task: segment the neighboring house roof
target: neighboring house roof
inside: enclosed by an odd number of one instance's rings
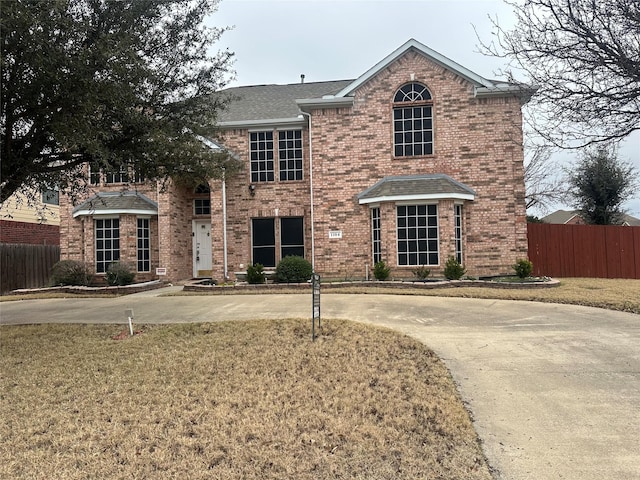
[[[88,215],[134,214],[137,215],[157,215],[158,211],[158,204],[141,193],[130,191],[122,192],[100,192],[90,198],[73,209],[73,217]]]
[[[564,210],[558,210],[540,219],[545,223],[554,224],[566,224],[576,217],[580,217],[581,218],[579,210],[572,210],[568,211]],[[640,219],[627,214],[623,214],[623,220],[622,224],[629,226],[640,226]]]
[[[281,85],[264,85],[240,87],[225,89],[222,93],[229,95],[233,100],[220,115],[218,125],[225,128],[240,127],[248,128],[270,125],[284,126],[305,123],[305,119],[301,116],[301,111],[307,111],[313,108],[352,106],[354,92],[365,83],[374,77],[407,52],[413,50],[419,53],[470,82],[474,87],[475,97],[500,96],[520,96],[525,103],[537,89],[528,85],[485,79],[414,39],[410,39],[355,80],[339,80],[335,81]]]
[[[579,216],[579,212],[574,210],[570,211],[562,210],[558,210],[540,219],[545,223],[554,224],[566,224],[576,217]]]
[[[360,204],[365,204],[389,201],[396,201],[448,199],[475,200],[475,191],[463,184],[456,181],[444,174],[431,174],[427,175],[393,176],[384,178],[371,187],[360,193],[357,197]]]

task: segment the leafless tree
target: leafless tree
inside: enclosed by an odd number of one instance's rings
[[[509,30],[503,28],[497,19],[492,19],[495,39],[489,43],[479,39],[483,52],[489,55],[509,59],[511,68],[505,73],[513,80],[517,76],[525,75],[529,83],[539,87],[529,106],[535,113],[535,131],[553,145],[565,148],[579,148],[592,144],[602,144],[620,140],[636,130],[640,130],[640,0],[528,0],[512,1],[504,0],[515,9],[516,25]]]
[[[534,207],[542,211],[548,211],[550,207],[553,203],[562,201],[566,192],[566,188],[558,166],[551,158],[554,149],[547,145],[537,145],[525,148],[526,153],[524,168],[525,168],[524,177],[526,189],[525,201],[527,210]]]

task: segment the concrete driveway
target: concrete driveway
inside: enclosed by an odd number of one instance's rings
[[[409,296],[323,294],[321,305],[322,319],[343,318],[386,326],[414,337],[434,349],[448,365],[464,399],[471,410],[488,459],[499,480],[552,479],[598,480],[640,479],[640,316],[592,308],[527,302]],[[136,323],[207,322],[234,319],[297,317],[311,318],[311,295],[211,296],[157,297],[163,290],[107,299],[52,299],[0,303],[0,324],[63,322],[68,323],[124,323],[124,309],[133,308]]]

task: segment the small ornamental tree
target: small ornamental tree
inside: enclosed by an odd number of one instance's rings
[[[445,264],[444,273],[445,277],[450,280],[458,280],[466,273],[466,269],[460,264],[454,256],[450,256],[447,260]]]
[[[522,279],[529,277],[531,274],[533,269],[533,265],[531,261],[527,259],[519,259],[512,267],[518,277]]]
[[[388,279],[390,275],[390,269],[383,260],[375,263],[373,272],[376,279],[380,281],[383,281]]]
[[[253,284],[261,284],[265,283],[266,277],[264,271],[264,266],[259,263],[255,263],[257,264],[247,266],[247,273],[246,278],[248,283]]]

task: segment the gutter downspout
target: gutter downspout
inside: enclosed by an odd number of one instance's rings
[[[161,245],[162,241],[161,230],[161,218],[160,214],[161,212],[160,207],[161,203],[160,198],[160,183],[157,179],[156,184],[156,202],[158,207],[157,210],[157,224],[158,246],[158,262],[157,267],[162,267],[162,260]],[[159,281],[159,277],[157,274],[156,276]]]
[[[312,119],[311,114],[300,110],[302,115],[308,116],[309,122],[309,168],[310,190],[310,204],[311,232],[311,246],[312,268],[315,273],[315,236],[314,213],[314,199],[313,176],[313,165],[312,142]]]
[[[226,184],[225,171],[223,168],[222,179],[222,199],[223,221],[223,261],[224,279],[226,282],[229,278],[228,273],[227,242],[227,221],[226,188]]]

